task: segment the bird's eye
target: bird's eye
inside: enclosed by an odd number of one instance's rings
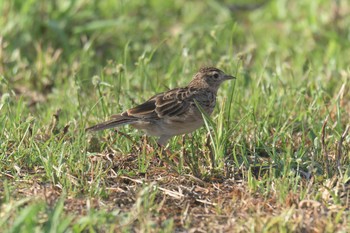
[[[214,79],[218,79],[219,75],[220,74],[217,73],[213,74]]]

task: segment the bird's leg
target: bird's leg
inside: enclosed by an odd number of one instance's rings
[[[154,149],[148,142],[148,138],[145,134],[143,137],[142,135],[143,143],[143,151],[144,149],[147,153],[151,153],[155,150]]]
[[[164,164],[165,166],[164,159],[167,159],[166,148],[161,144],[157,143],[157,146],[155,156],[153,160],[154,164],[156,164],[158,166],[164,166]]]
[[[183,164],[187,164],[188,163],[187,160],[187,153],[185,145],[186,138],[186,134],[185,133],[182,137],[182,158],[180,158],[181,163],[182,161],[182,167],[183,165]]]
[[[171,156],[171,153],[164,145],[157,143],[159,154],[160,155],[163,157],[167,158]]]
[[[154,159],[157,165],[163,166],[162,156],[159,155],[162,155],[163,151],[163,145],[162,145],[158,143],[157,144],[157,150],[156,150],[157,152],[155,154],[155,159]]]
[[[170,157],[171,153],[165,146],[170,137],[168,136],[160,136],[160,137],[157,142],[158,147],[158,151],[160,151],[160,154],[158,155],[162,155],[162,157],[166,158]]]
[[[194,137],[192,133],[189,134],[185,135],[183,135],[182,140],[182,151],[183,161],[184,165],[190,167],[191,169],[193,162],[193,155],[191,153],[193,152],[189,152],[186,148],[185,144],[186,140],[190,141],[190,144],[195,146]]]
[[[157,158],[159,162],[158,163],[158,164],[167,168],[174,172],[178,173],[177,165],[170,159],[169,158],[172,154],[169,149],[168,149],[164,146],[161,144],[157,143],[158,147],[158,151]]]
[[[186,137],[185,133],[182,137],[182,155],[185,156],[186,151],[185,148],[185,143]]]

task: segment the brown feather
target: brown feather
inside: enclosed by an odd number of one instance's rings
[[[143,117],[147,117],[152,116],[156,106],[154,100],[149,100],[144,103],[128,110],[126,111],[128,116]]]
[[[193,89],[187,88],[177,88],[165,93],[163,94],[165,95],[159,96],[156,100],[156,111],[159,117],[167,116],[170,117],[178,116],[182,115],[186,111],[193,101],[193,98],[190,97],[196,93]]]
[[[135,122],[139,119],[135,118],[129,117],[124,117],[118,114],[119,115],[113,115],[112,117],[113,119],[106,121],[90,127],[86,129],[87,133],[89,131],[98,131],[107,129],[117,127]]]

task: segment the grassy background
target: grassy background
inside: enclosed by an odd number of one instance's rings
[[[316,232],[350,231],[349,205],[350,185],[350,137],[347,131],[350,115],[350,27],[350,5],[347,0],[283,1],[187,1],[183,0],[173,1],[98,1],[76,0],[26,1],[0,1],[0,128],[0,229],[5,232],[167,232],[180,231],[288,232],[293,231]],[[236,81],[228,82],[219,90],[218,105],[211,119],[190,138],[175,137],[169,142],[170,157],[160,157],[164,164],[156,162],[155,139],[142,137],[142,133],[128,127],[86,136],[84,128],[145,100],[155,93],[186,84],[200,67],[207,65],[215,66],[237,77]]]

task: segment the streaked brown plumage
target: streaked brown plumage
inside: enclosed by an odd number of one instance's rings
[[[196,101],[206,113],[210,115],[214,109],[216,102],[216,97],[219,86],[224,80],[234,79],[234,77],[226,74],[222,71],[213,67],[206,67],[200,69],[194,76],[192,80],[187,87],[177,88],[155,95],[145,102],[120,114],[112,115],[110,120],[93,126],[86,129],[88,131],[97,131],[129,124],[135,128],[144,130],[147,135],[155,136],[159,136],[158,145],[165,145],[168,139],[176,135],[186,134],[191,132],[202,126],[204,122],[202,114],[197,107]]]

